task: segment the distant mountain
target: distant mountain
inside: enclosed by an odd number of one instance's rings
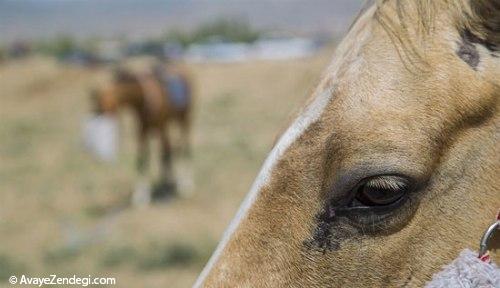
[[[270,29],[301,34],[315,32],[334,33],[345,29],[364,1],[360,0],[0,0],[0,42],[6,42],[18,39],[48,38],[58,34],[70,34],[79,37],[97,36],[102,37],[125,36],[133,38],[142,38],[159,34],[172,28],[190,29],[202,23],[221,17],[244,18],[253,26],[260,29]]]

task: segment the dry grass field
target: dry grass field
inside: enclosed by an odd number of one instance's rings
[[[126,112],[120,116],[121,136],[122,143],[117,164],[107,164],[96,161],[82,149],[81,132],[82,123],[89,111],[88,90],[106,76],[106,71],[63,66],[49,59],[33,58],[0,64],[0,287],[8,286],[6,279],[11,275],[47,276],[51,274],[62,276],[96,276],[117,277],[117,287],[190,287],[249,188],[276,136],[285,126],[317,82],[321,72],[328,62],[331,50],[308,59],[288,61],[229,64],[198,64],[189,66],[196,85],[196,104],[194,116],[192,165],[196,189],[190,197],[177,198],[167,203],[157,204],[147,208],[135,209],[125,206],[136,181],[135,165],[134,122]]]

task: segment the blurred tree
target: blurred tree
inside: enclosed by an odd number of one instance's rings
[[[93,36],[84,40],[80,45],[83,50],[88,52],[91,53],[97,53],[99,49],[99,44],[101,43],[102,39],[98,38],[100,37]]]
[[[6,57],[6,55],[5,48],[0,46],[0,62],[2,62]]]
[[[61,58],[73,52],[77,49],[77,45],[75,41],[71,36],[67,35],[60,35],[55,38],[50,40],[43,41],[37,44],[35,50],[40,53]]]
[[[251,43],[257,40],[261,34],[260,32],[253,29],[248,23],[248,22],[237,19],[219,19],[214,21],[203,24],[190,33],[176,29],[172,30],[166,34],[166,40],[170,42],[175,42],[180,44],[185,47],[195,43],[204,43],[212,41],[238,42]]]

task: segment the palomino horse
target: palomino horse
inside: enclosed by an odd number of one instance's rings
[[[461,250],[468,247],[477,249],[481,235],[491,222],[500,206],[499,136],[500,56],[500,2],[496,0],[387,0],[368,5],[361,13],[336,51],[331,64],[306,107],[276,143],[251,189],[214,253],[196,282],[195,287],[421,287],[444,265],[456,257]]]
[[[149,161],[149,147],[148,138],[153,135],[160,138],[162,163],[160,188],[170,189],[174,181],[172,167],[172,151],[168,129],[171,122],[178,122],[182,136],[181,150],[185,155],[189,155],[189,143],[190,117],[192,105],[191,86],[185,72],[171,67],[167,70],[163,66],[155,65],[146,73],[135,73],[121,68],[114,71],[114,76],[112,82],[93,92],[95,111],[98,115],[114,115],[123,108],[130,108],[136,118],[138,131],[137,135],[138,145],[137,168],[140,174],[144,174]],[[150,190],[147,184],[140,182],[132,198],[135,203],[142,203],[150,201]]]

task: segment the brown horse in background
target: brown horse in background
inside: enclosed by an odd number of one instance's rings
[[[149,141],[151,136],[159,137],[161,145],[161,177],[160,182],[155,192],[170,193],[175,186],[172,164],[172,148],[168,130],[169,126],[174,122],[178,123],[181,133],[181,152],[188,157],[190,153],[189,140],[191,122],[192,98],[191,84],[188,76],[183,70],[172,66],[166,67],[155,63],[147,71],[141,73],[122,68],[115,69],[111,82],[93,91],[93,104],[96,115],[115,116],[118,111],[128,108],[132,111],[137,121],[137,135],[138,145],[137,168],[142,178],[145,174],[150,160]],[[134,204],[146,204],[150,202],[151,196],[149,185],[145,181],[140,181],[136,188],[132,199]],[[184,94],[173,98],[170,85],[178,85],[176,94],[180,92]]]

